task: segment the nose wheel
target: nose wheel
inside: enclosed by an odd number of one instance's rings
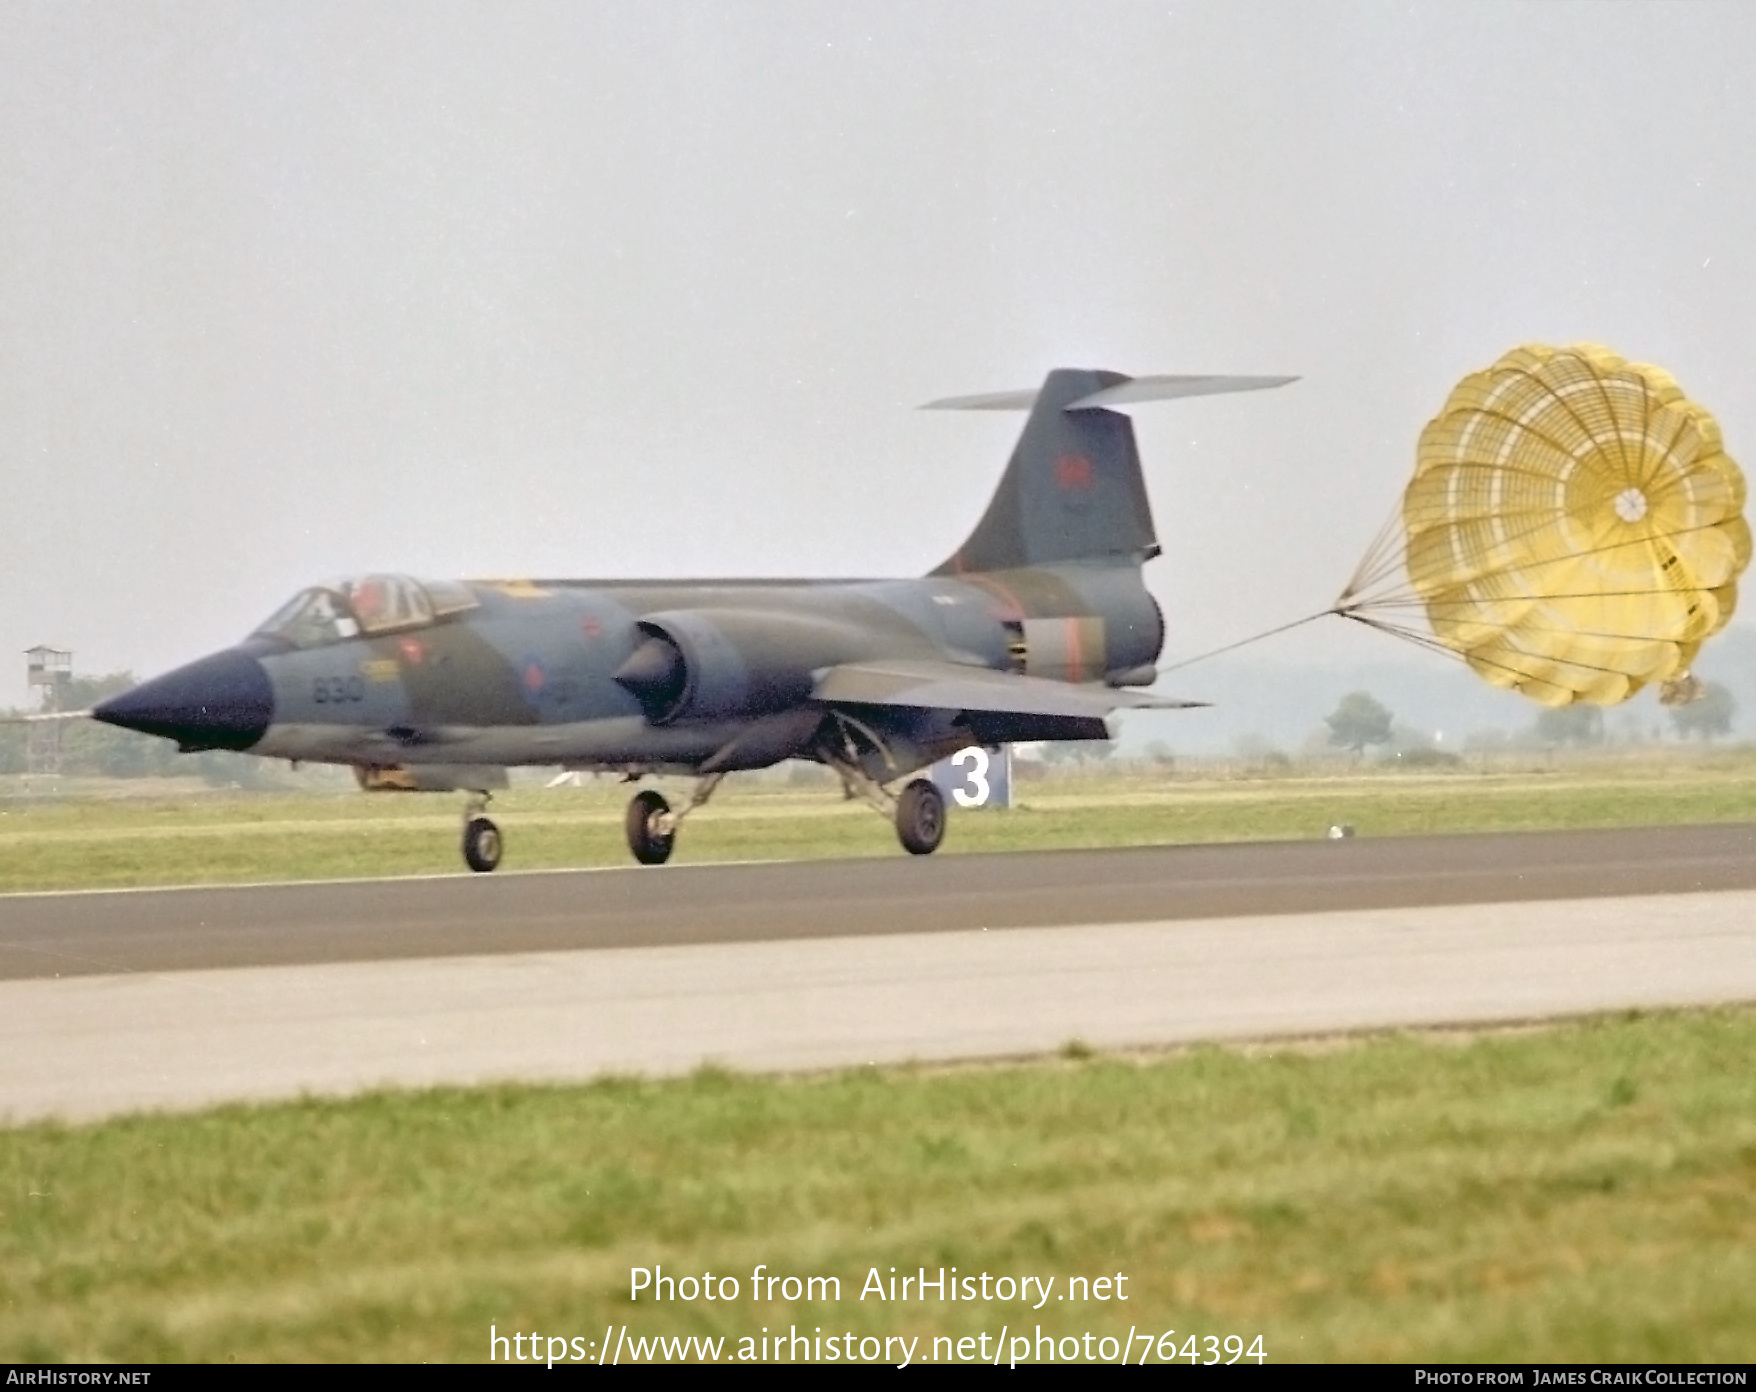
[[[500,864],[503,852],[503,839],[497,824],[483,814],[489,796],[484,792],[472,795],[464,811],[464,822],[462,836],[462,855],[470,870],[480,873],[491,872]]]
[[[462,851],[465,862],[473,872],[491,872],[500,864],[503,850],[502,836],[496,824],[485,816],[476,816],[468,820],[463,831]]]

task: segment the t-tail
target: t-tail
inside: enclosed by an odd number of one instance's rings
[[[932,574],[951,575],[1087,560],[1133,561],[1136,565],[1160,554],[1131,420],[1111,407],[1152,400],[1276,387],[1296,378],[1168,375],[1135,378],[1100,370],[1058,369],[1051,371],[1040,389],[953,398],[928,403],[927,409],[1029,410],[1028,420],[988,508],[965,543]]]

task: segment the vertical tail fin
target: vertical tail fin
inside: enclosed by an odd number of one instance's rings
[[[1130,419],[1104,407],[1152,399],[1244,390],[1280,385],[1294,378],[1165,376],[1136,378],[1098,370],[1058,369],[1050,372],[1040,390],[948,399],[929,404],[938,409],[1030,409],[1030,415],[987,510],[967,540],[934,574],[980,572],[1085,559],[1116,558],[1142,562],[1160,553]]]
[[[1142,561],[1158,551],[1131,421],[1124,415],[1101,409],[1067,409],[1077,401],[1129,379],[1117,373],[1061,369],[1051,372],[1030,408],[1030,415],[987,510],[967,540],[934,574],[1000,570],[1076,559],[1133,555]],[[986,403],[1000,398],[974,398],[934,405],[1003,409]]]

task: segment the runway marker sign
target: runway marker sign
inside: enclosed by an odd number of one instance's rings
[[[932,766],[929,776],[942,793],[959,807],[966,809],[1005,809],[1011,807],[1012,758],[1009,744],[989,747],[975,746],[964,749]]]

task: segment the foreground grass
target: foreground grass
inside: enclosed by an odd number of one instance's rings
[[[485,1359],[489,1328],[600,1339],[606,1324],[668,1334],[759,1335],[761,1328],[923,1336],[1025,1330],[1261,1335],[1270,1360],[1741,1360],[1756,1347],[1756,1012],[1728,1010],[1609,1019],[1451,1040],[1388,1036],[1321,1049],[1199,1050],[1147,1062],[1076,1057],[1012,1067],[854,1072],[786,1081],[703,1072],[688,1080],[404,1094],[0,1131],[0,1359]],[[857,1298],[868,1270],[924,1266],[970,1274],[1127,1275],[1128,1304],[881,1303]],[[742,1299],[660,1305],[627,1301],[630,1268],[660,1265],[670,1274],[738,1275]],[[841,1301],[751,1300],[747,1276],[761,1262],[774,1274],[839,1276]]]
[[[1344,821],[1364,836],[1756,821],[1756,752],[1744,750],[1691,758],[1676,756],[1486,774],[1463,770],[1432,774],[1361,773],[1254,780],[1116,774],[1018,784],[1019,806],[1008,812],[953,813],[943,853],[1308,838]],[[90,798],[36,804],[0,803],[0,892],[454,872],[458,869],[459,796],[362,794],[290,795],[214,795],[120,801]],[[890,824],[829,785],[802,790],[755,780],[734,780],[684,826],[677,862],[895,855],[896,843]],[[620,824],[629,789],[606,779],[581,789],[517,789],[496,799],[493,810],[507,836],[506,871],[629,863]],[[666,789],[680,803],[687,784]]]

